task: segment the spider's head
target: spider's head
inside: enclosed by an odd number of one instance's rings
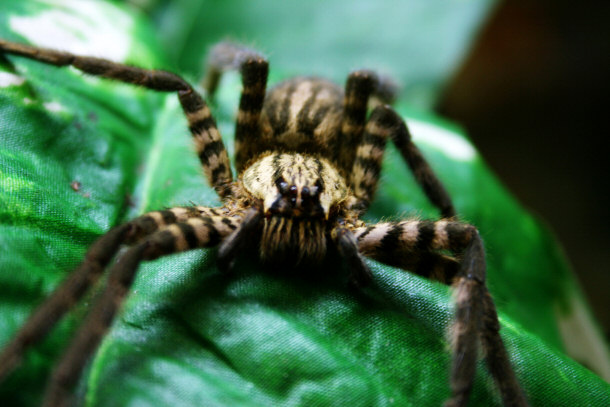
[[[245,188],[255,197],[263,202],[263,208],[265,216],[278,216],[296,218],[328,219],[329,215],[347,196],[347,188],[344,180],[334,167],[325,159],[294,153],[275,153],[264,156],[245,170],[242,178]]]

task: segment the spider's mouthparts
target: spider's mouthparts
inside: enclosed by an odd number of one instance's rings
[[[326,230],[325,223],[320,219],[288,217],[289,216],[272,216],[264,220],[260,244],[261,258],[267,261],[287,262],[291,264],[296,264],[305,262],[312,263],[320,263],[326,254]]]
[[[267,210],[266,216],[276,216],[300,218],[314,218],[318,219],[324,217],[324,211],[319,201],[317,200],[306,200],[298,199],[295,197],[288,197],[284,195],[279,195],[277,198]]]

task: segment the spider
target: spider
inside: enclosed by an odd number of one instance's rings
[[[218,262],[220,270],[230,270],[237,255],[253,245],[263,261],[306,265],[320,264],[330,251],[336,252],[348,267],[350,280],[357,287],[370,283],[371,273],[364,260],[365,256],[453,286],[456,293],[456,314],[452,334],[453,355],[450,376],[451,395],[445,406],[466,406],[474,378],[479,341],[489,370],[507,407],[529,405],[512,369],[502,340],[495,306],[485,284],[485,251],[476,227],[459,221],[449,195],[413,142],[403,119],[389,105],[395,90],[390,81],[364,69],[350,73],[344,89],[320,78],[295,78],[283,82],[267,91],[268,61],[257,51],[225,41],[211,49],[204,86],[212,96],[224,71],[239,70],[243,87],[235,128],[235,166],[239,177],[233,180],[229,158],[211,112],[201,95],[181,77],[166,71],[148,70],[100,59],[0,40],[0,51],[57,66],[72,66],[86,73],[165,92],[176,92],[187,120],[204,173],[224,204],[216,208],[198,206],[180,207],[150,212],[108,231],[90,247],[82,263],[30,317],[0,354],[0,381],[17,366],[27,348],[40,340],[109,268],[107,284],[50,377],[44,399],[44,406],[65,406],[83,368],[114,319],[131,286],[140,263],[182,251],[218,245]],[[410,219],[366,225],[360,218],[375,195],[387,140],[393,141],[429,200],[441,211],[440,221]],[[130,247],[112,264],[112,260],[123,245]]]

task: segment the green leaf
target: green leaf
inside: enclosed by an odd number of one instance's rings
[[[496,2],[492,0],[441,1],[427,0],[394,1],[390,0],[363,1],[319,0],[304,1],[244,0],[214,1],[185,0],[175,1],[159,0],[147,2],[153,4],[148,11],[155,17],[164,47],[182,71],[194,75],[202,73],[204,52],[216,42],[228,38],[234,39],[262,50],[271,57],[272,78],[301,75],[319,75],[343,83],[347,72],[362,67],[376,69],[398,81],[404,88],[403,96],[413,105],[423,108],[431,108],[443,86],[466,53],[481,22]]]
[[[439,405],[448,395],[449,346],[446,333],[452,317],[451,295],[447,287],[371,261],[376,287],[365,292],[350,290],[332,260],[308,276],[288,270],[271,271],[249,255],[239,259],[234,275],[220,275],[215,266],[215,248],[177,255],[143,265],[122,311],[94,357],[78,388],[82,403],[92,406],[141,405],[221,406],[302,405],[408,406]],[[221,204],[203,178],[175,95],[162,95],[9,56],[0,62],[0,344],[8,341],[34,307],[80,262],[89,243],[111,227],[145,211],[195,202],[215,206]],[[584,303],[560,252],[549,233],[503,189],[459,130],[435,117],[415,113],[410,99],[401,99],[397,109],[406,116],[414,138],[452,194],[461,217],[479,227],[487,245],[489,285],[499,309],[503,335],[515,367],[533,405],[608,405],[610,386],[563,354],[561,324]],[[147,67],[168,67],[149,26],[133,12],[104,2],[69,2],[61,8],[43,0],[0,5],[0,37],[96,55]],[[0,405],[38,405],[47,374],[92,300],[88,298],[45,341],[31,349],[21,367],[0,388]],[[366,219],[437,216],[392,147],[386,157],[381,189]],[[223,81],[214,111],[229,148],[240,86],[237,75],[230,74]],[[500,405],[491,380],[482,363],[477,372],[471,405]],[[305,74],[312,61],[292,51],[285,56],[273,53],[274,78],[288,77],[298,68]],[[346,51],[335,45],[329,76],[341,81],[359,52],[346,44]],[[241,26],[220,4],[207,2],[203,22]],[[252,24],[253,40],[263,42],[271,27]],[[472,32],[474,23],[462,20],[463,28],[452,30],[458,37]],[[200,34],[207,45],[231,30]],[[231,2],[245,12],[254,12],[248,2]],[[266,5],[270,20],[279,18],[274,7]],[[338,37],[352,38],[358,34],[344,29]],[[394,64],[403,80],[411,74]],[[278,33],[268,44],[281,44]],[[443,80],[441,73],[434,78],[435,87]],[[186,37],[199,32],[185,28]]]

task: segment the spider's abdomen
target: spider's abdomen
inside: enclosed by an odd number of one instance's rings
[[[311,78],[295,78],[279,84],[268,92],[264,102],[260,125],[261,131],[259,153],[267,150],[312,153],[323,156],[331,161],[335,161],[339,143],[341,126],[343,94],[342,89],[336,85],[323,79]]]

